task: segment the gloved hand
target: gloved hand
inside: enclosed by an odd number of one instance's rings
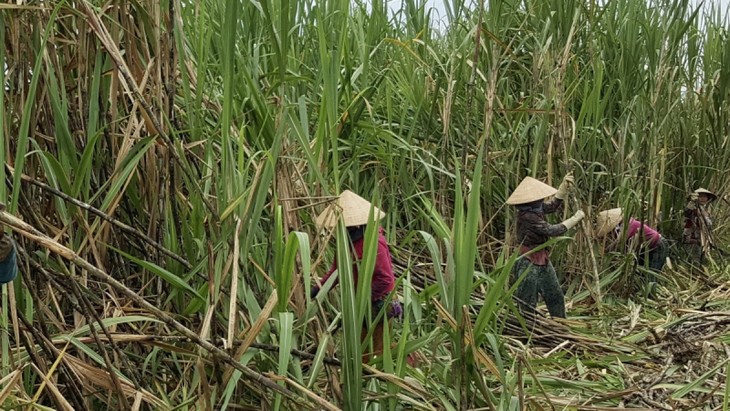
[[[398,319],[402,319],[403,315],[403,311],[402,306],[399,301],[392,301],[391,306],[391,308],[388,313],[388,317],[391,318]]]
[[[566,226],[567,229],[570,229],[576,226],[585,216],[584,212],[581,210],[579,210],[571,217],[565,220],[565,221],[561,223]]]
[[[571,187],[574,183],[574,178],[572,172],[565,175],[559,187],[555,197],[561,200],[565,200],[569,191]]]
[[[310,299],[315,299],[318,294],[320,290],[320,287],[316,286],[313,286],[310,291]]]

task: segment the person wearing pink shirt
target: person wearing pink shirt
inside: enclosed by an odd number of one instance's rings
[[[318,227],[330,229],[337,225],[337,216],[341,216],[347,228],[351,246],[353,265],[352,269],[354,284],[358,285],[358,266],[363,257],[365,227],[369,220],[371,204],[366,200],[347,189],[341,194],[336,202],[329,206],[315,219]],[[402,316],[402,307],[396,299],[386,307],[386,302],[395,285],[395,278],[390,250],[382,227],[379,227],[376,259],[371,281],[371,317],[374,321],[385,307],[384,317],[394,318]],[[375,325],[372,336],[373,344],[372,355],[382,354],[383,348],[384,320],[380,319]],[[319,284],[323,284],[337,271],[337,263],[336,258]],[[386,215],[376,207],[372,207],[375,221],[382,219]],[[320,285],[315,285],[309,295],[313,298],[320,292]],[[361,334],[363,341],[368,334],[367,321],[363,326]],[[369,360],[370,355],[366,353],[362,356],[365,363]],[[335,284],[339,282],[339,275],[335,280]]]
[[[651,270],[656,272],[660,272],[665,264],[668,253],[668,245],[666,240],[657,230],[650,226],[637,220],[633,217],[628,219],[625,238],[629,249],[637,252],[637,258],[640,265],[644,265],[646,256],[648,255],[648,265]],[[620,241],[623,228],[623,211],[620,207],[600,212],[597,217],[597,226],[596,235],[600,238],[608,236],[608,249],[617,249]]]
[[[371,283],[371,301],[374,303],[384,300],[393,289],[395,284],[395,277],[393,271],[391,256],[386,239],[384,235],[384,228],[378,227],[378,245],[375,266]],[[353,260],[356,262],[362,259],[363,255],[365,224],[357,226],[347,227],[349,237],[351,241],[353,253]],[[337,269],[337,260],[335,259],[327,273],[320,280],[323,285]],[[358,264],[353,264],[353,278],[356,285],[358,282]],[[335,284],[339,283],[339,278],[336,278]]]

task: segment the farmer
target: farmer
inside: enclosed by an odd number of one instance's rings
[[[522,280],[517,289],[516,296],[522,308],[534,309],[537,303],[538,293],[542,295],[551,316],[565,318],[564,294],[561,288],[554,268],[549,259],[549,254],[546,248],[535,251],[533,249],[544,244],[552,237],[561,235],[578,224],[584,218],[584,213],[580,210],[571,217],[559,224],[550,224],[545,219],[545,214],[552,213],[560,209],[573,182],[572,174],[567,174],[557,190],[550,186],[530,177],[525,177],[508,199],[507,204],[517,206],[516,240],[520,245],[520,256],[513,269],[512,284],[521,278]],[[554,198],[548,201],[543,201],[554,194]]]
[[[684,210],[684,220],[683,243],[691,249],[699,246],[699,253],[700,259],[709,252],[713,245],[711,236],[712,228],[712,220],[708,210],[708,205],[718,197],[715,194],[704,188],[699,188],[689,195],[689,201]]]
[[[326,208],[316,219],[316,223],[319,227],[330,229],[337,225],[337,216],[341,215],[348,231],[353,259],[353,275],[354,283],[358,285],[358,266],[363,254],[365,227],[368,221],[371,205],[368,201],[346,189],[339,197],[337,201]],[[394,288],[395,282],[391,256],[383,228],[379,227],[377,254],[371,284],[371,295],[372,317],[374,321],[385,305],[387,297]],[[380,320],[375,326],[373,333],[373,356],[382,353],[383,345],[384,320]],[[395,301],[387,307],[385,314],[390,318],[398,317],[403,313],[399,301]],[[320,284],[324,284],[337,269],[337,261],[335,260],[330,269],[322,279]],[[374,221],[381,220],[386,214],[373,206]],[[313,286],[311,294],[312,299],[318,294],[320,286]],[[363,326],[361,339],[364,340],[368,331],[366,322]],[[365,354],[363,359],[366,363],[369,359],[369,355]],[[340,281],[338,276],[336,282]]]
[[[18,270],[17,265],[16,248],[13,239],[4,232],[4,227],[0,222],[0,285],[11,282],[17,275]],[[0,203],[0,212],[5,211],[5,204]]]
[[[640,265],[643,265],[647,254],[649,267],[653,272],[660,272],[664,266],[668,253],[668,246],[667,242],[658,231],[648,225],[630,217],[627,224],[625,236],[628,247],[638,252],[637,258]],[[596,237],[601,238],[606,237],[607,244],[606,249],[611,250],[617,250],[621,237],[623,226],[623,212],[621,208],[615,208],[600,212],[597,217]],[[636,235],[643,232],[643,240]]]

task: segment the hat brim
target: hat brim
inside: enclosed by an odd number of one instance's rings
[[[623,216],[623,212],[621,208],[616,208],[614,209],[606,210],[598,214],[597,221],[596,236],[600,238],[606,236],[611,230],[615,229],[618,224],[622,222]]]
[[[509,205],[517,205],[529,203],[544,199],[557,193],[558,190],[538,180],[528,176],[524,178],[521,182],[515,189],[505,203]]]
[[[337,201],[328,205],[322,213],[316,217],[315,222],[319,227],[330,229],[337,225],[338,218],[342,217],[346,226],[348,227],[364,225],[371,221],[371,208],[373,213],[372,220],[377,221],[385,217],[386,214],[366,200],[349,190],[345,190],[337,199]]]
[[[709,201],[715,201],[713,200],[717,199],[717,195],[714,193],[706,189],[702,188],[699,188],[693,192],[698,195],[703,194],[704,194],[710,197],[711,200]]]

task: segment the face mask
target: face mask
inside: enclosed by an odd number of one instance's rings
[[[347,228],[350,239],[353,243],[363,238],[364,236],[365,227],[363,226],[357,226],[353,227],[349,227]]]

